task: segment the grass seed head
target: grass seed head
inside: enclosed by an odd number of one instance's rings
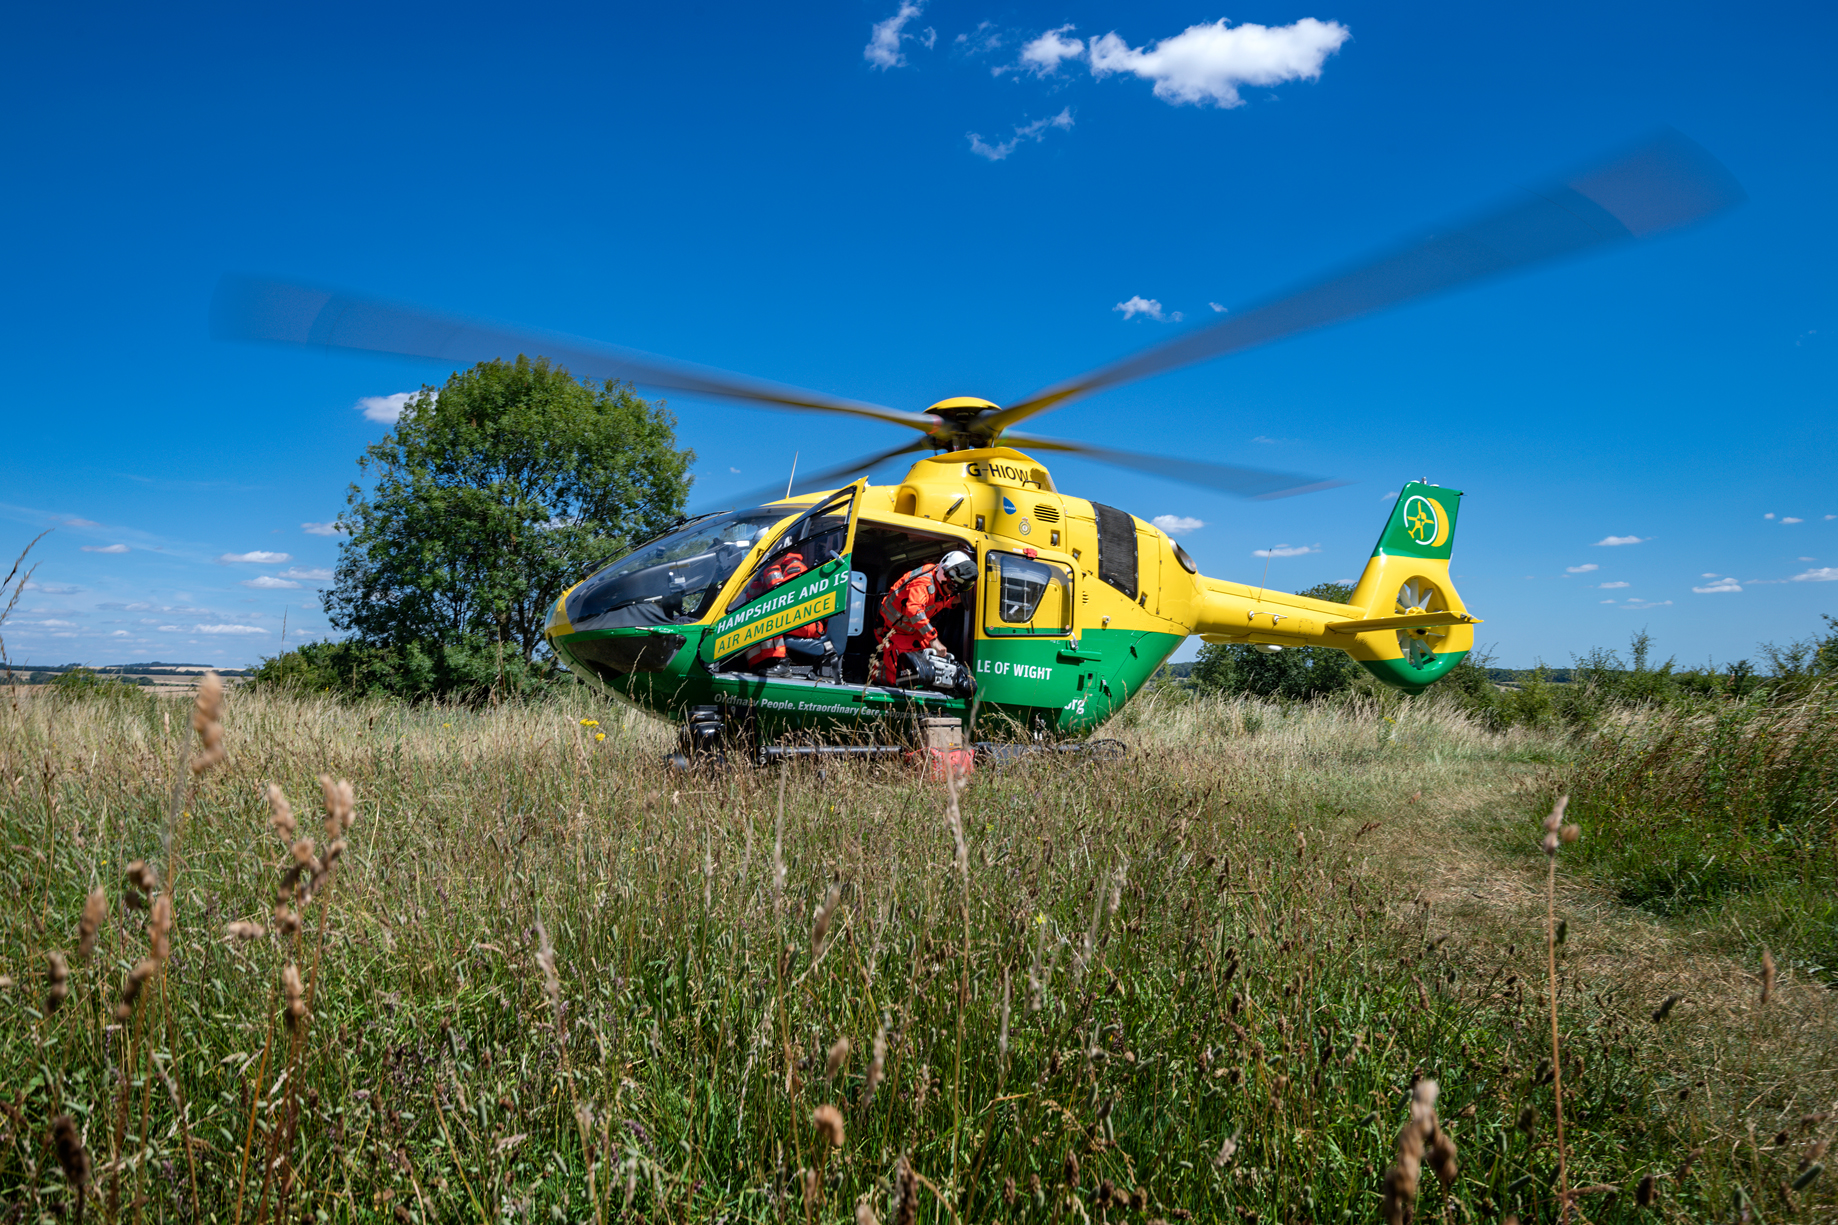
[[[829,1049],[826,1061],[825,1077],[826,1081],[833,1080],[836,1075],[846,1064],[852,1049],[850,1039],[845,1036],[838,1039]]]
[[[884,1021],[875,1038],[872,1049],[872,1056],[866,1079],[866,1096],[871,1098],[883,1077],[887,1050],[887,1029]]]
[[[291,846],[295,838],[297,825],[290,803],[281,788],[276,784],[270,783],[267,788],[267,797],[271,810],[270,825],[284,844]]]
[[[1635,1199],[1638,1207],[1645,1208],[1651,1207],[1657,1198],[1657,1179],[1651,1172],[1642,1177],[1637,1186]]]
[[[173,924],[173,912],[170,894],[163,893],[153,901],[148,927],[151,958],[162,966],[170,957],[170,936]]]
[[[895,1183],[895,1225],[912,1225],[916,1222],[918,1205],[917,1180],[907,1156],[902,1153],[898,1164]]]
[[[1563,826],[1563,819],[1569,797],[1565,795],[1559,797],[1550,812],[1543,821],[1544,836],[1542,842],[1542,848],[1548,856],[1555,856],[1562,839],[1560,833]]]
[[[142,860],[138,859],[129,863],[124,870],[124,876],[127,882],[135,887],[144,895],[151,895],[157,886],[157,877],[152,867]]]
[[[321,775],[319,780],[322,786],[324,807],[326,812],[325,829],[328,840],[337,838],[349,830],[353,822],[355,805],[353,788],[349,781],[332,779],[330,775]]]
[[[855,1225],[879,1225],[878,1219],[871,1206],[864,1201],[856,1206],[854,1217]]]
[[[835,910],[840,901],[841,893],[841,884],[832,884],[813,921],[810,952],[811,957],[814,961],[820,953],[829,930]]]
[[[220,763],[225,755],[221,721],[224,693],[223,683],[216,673],[207,671],[200,682],[194,701],[192,716],[192,726],[198,737],[200,748],[191,759],[190,768],[193,773],[202,773]]]
[[[69,974],[67,962],[62,952],[53,950],[46,954],[46,975],[47,987],[45,1003],[45,1012],[49,1014],[57,1011],[67,999],[69,992],[68,978]]]
[[[1667,996],[1652,1014],[1651,1020],[1656,1024],[1665,1021],[1673,1009],[1684,997],[1678,993],[1672,993]]]
[[[1776,966],[1770,950],[1764,948],[1761,959],[1762,971],[1762,983],[1760,995],[1760,1003],[1765,1006],[1770,1002],[1774,995],[1776,982]]]
[[[51,1135],[58,1163],[70,1185],[78,1190],[79,1196],[88,1181],[90,1172],[90,1162],[78,1129],[72,1117],[67,1114],[60,1114],[53,1120]]]
[[[79,927],[78,955],[86,959],[94,949],[102,922],[106,916],[107,906],[105,890],[99,885],[87,896]]]
[[[286,998],[286,1020],[290,1029],[298,1026],[308,1016],[308,1008],[305,999],[304,987],[296,965],[290,963],[283,969],[282,976],[283,991]]]
[[[119,1002],[116,1009],[116,1019],[124,1024],[132,1018],[135,1005],[145,985],[158,970],[159,964],[150,957],[140,961],[131,969],[124,980]]]
[[[827,1137],[832,1147],[841,1147],[845,1139],[844,1117],[836,1106],[827,1103],[818,1107],[813,1111],[812,1120],[813,1125],[821,1135]]]

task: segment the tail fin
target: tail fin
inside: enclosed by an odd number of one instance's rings
[[[1380,622],[1372,630],[1359,633],[1354,656],[1381,681],[1409,692],[1419,692],[1448,672],[1473,648],[1473,623],[1451,581],[1449,566],[1461,492],[1417,481],[1404,485],[1349,602],[1363,611],[1364,618]]]

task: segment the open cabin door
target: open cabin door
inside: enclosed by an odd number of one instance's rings
[[[865,478],[823,500],[783,528],[747,574],[727,608],[704,637],[699,654],[706,664],[716,665],[742,651],[806,625],[850,613],[850,569]],[[800,571],[789,577],[783,577],[787,570]]]

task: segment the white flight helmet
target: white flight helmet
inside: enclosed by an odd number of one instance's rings
[[[962,590],[974,585],[977,577],[977,568],[973,559],[966,553],[960,550],[954,550],[947,553],[937,564],[938,573],[955,589]]]

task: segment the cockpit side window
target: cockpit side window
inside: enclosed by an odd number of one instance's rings
[[[614,614],[612,623],[634,625],[700,621],[712,601],[759,540],[786,517],[783,510],[759,508],[708,516],[648,543],[594,574],[568,596],[568,616],[575,625]]]

